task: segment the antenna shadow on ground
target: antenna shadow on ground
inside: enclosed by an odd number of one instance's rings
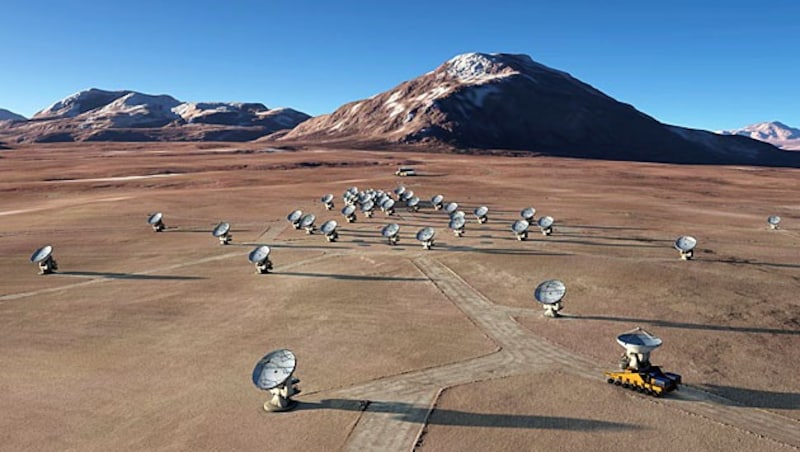
[[[412,282],[417,281],[422,282],[428,280],[424,278],[402,277],[368,275],[356,275],[340,274],[320,273],[298,272],[284,272],[279,269],[273,274],[281,275],[305,277],[328,278],[340,280],[355,281],[389,281]]]
[[[800,409],[800,393],[769,391],[760,390],[710,384],[702,384],[701,388],[710,392],[721,395],[727,398],[737,401],[732,404],[730,400],[721,399],[721,403],[726,403],[734,405],[744,404],[751,407],[770,409]]]
[[[563,317],[579,320],[590,320],[607,321],[631,323],[642,323],[660,327],[684,329],[745,333],[775,334],[792,335],[800,335],[800,330],[770,328],[754,327],[742,327],[718,325],[699,324],[680,322],[675,322],[653,319],[647,319],[605,316],[581,316],[565,314]]]
[[[91,278],[115,279],[146,280],[196,280],[207,279],[203,277],[193,276],[156,275],[146,274],[122,273],[100,272],[76,271],[68,271],[64,272],[53,273],[57,275]]]
[[[418,406],[400,402],[387,402],[339,399],[327,399],[319,402],[299,402],[297,410],[330,409],[352,411],[362,411],[367,410],[382,413],[395,413],[397,420],[420,424],[460,426],[505,428],[516,429],[550,429],[574,431],[620,430],[639,430],[640,426],[629,424],[598,420],[551,416],[483,413],[474,413],[462,411],[436,408],[429,417],[429,406]]]

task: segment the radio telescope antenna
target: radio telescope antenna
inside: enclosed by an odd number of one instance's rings
[[[256,365],[253,371],[252,380],[257,388],[268,391],[272,394],[272,398],[264,403],[264,409],[269,412],[277,412],[291,410],[296,406],[296,401],[290,400],[292,396],[301,392],[295,385],[301,381],[293,376],[296,367],[296,357],[289,349],[279,349],[264,356]]]
[[[561,301],[566,293],[566,287],[562,281],[553,279],[554,280],[547,280],[539,284],[534,291],[534,297],[544,308],[544,316],[554,318],[560,316],[558,312],[563,308]]]
[[[267,273],[274,267],[269,257],[271,251],[269,247],[264,244],[253,249],[248,256],[248,260],[255,265],[256,273],[261,274]]]
[[[326,210],[332,210],[334,206],[334,201],[333,203],[334,198],[333,194],[328,194],[324,195],[321,199],[321,203],[325,206]]]
[[[480,206],[474,210],[474,214],[480,224],[486,223],[488,220],[488,216],[489,208],[486,206]]]
[[[338,238],[338,233],[336,230],[338,223],[334,220],[328,220],[321,225],[320,229],[325,235],[328,242],[335,242]]]
[[[213,229],[212,234],[213,236],[219,239],[220,245],[227,245],[231,242],[232,238],[232,234],[230,232],[231,227],[229,223],[225,222],[221,222]]]
[[[527,239],[528,235],[528,229],[529,225],[528,221],[524,220],[517,220],[512,224],[511,228],[515,235],[518,241],[522,241]]]
[[[536,209],[532,207],[528,207],[523,209],[520,213],[521,217],[529,223],[529,224],[532,223],[536,212]]]
[[[448,226],[453,232],[456,237],[462,237],[464,233],[466,221],[464,216],[454,216],[450,221]]]
[[[437,194],[431,198],[431,203],[434,210],[440,210],[443,208],[444,196],[440,194]]]
[[[352,223],[356,221],[356,217],[355,213],[356,209],[355,205],[351,204],[348,204],[343,208],[341,212],[342,214],[346,219],[348,223]]]
[[[781,221],[781,217],[776,215],[773,215],[768,217],[767,221],[771,229],[779,229],[779,225]]]
[[[458,210],[459,205],[455,202],[449,202],[449,203],[445,205],[444,209],[447,214],[451,215]]]
[[[35,251],[30,258],[30,261],[38,265],[40,275],[47,275],[59,269],[56,260],[52,257],[53,248],[50,244],[40,248]]]
[[[374,207],[374,203],[372,200],[368,200],[361,205],[361,209],[364,214],[367,218],[371,218],[373,215]]]
[[[416,235],[417,240],[421,242],[424,249],[429,250],[433,247],[434,243],[435,230],[429,226],[424,228],[420,229]]]
[[[698,241],[694,237],[690,236],[682,236],[675,240],[674,246],[680,253],[681,259],[685,260],[689,260],[693,258],[694,250]]]
[[[412,212],[417,212],[419,209],[420,197],[419,199],[417,196],[413,196],[410,198],[406,200],[408,210]]]
[[[306,231],[306,234],[313,234],[316,229],[314,223],[316,219],[315,214],[309,213],[305,215],[300,219],[300,227]]]
[[[400,185],[393,190],[393,191],[399,200],[403,194],[406,190],[406,187],[402,185]]]
[[[160,232],[164,230],[165,226],[163,222],[163,214],[160,212],[156,212],[149,216],[146,222],[153,227],[154,232]]]
[[[650,367],[650,353],[663,344],[661,339],[642,329],[637,327],[637,328],[622,334],[617,337],[617,341],[621,346],[625,348],[625,353],[621,359],[620,365],[621,369],[642,370]]]
[[[552,234],[553,230],[554,219],[550,216],[543,216],[538,219],[537,223],[543,235],[548,236]]]
[[[400,228],[398,224],[394,223],[390,223],[383,227],[381,231],[382,236],[387,237],[389,245],[396,245],[399,240],[399,232]]]
[[[409,199],[413,198],[414,194],[413,190],[408,190],[407,188],[399,197],[399,201],[407,203]]]
[[[300,210],[299,209],[292,211],[287,217],[287,219],[292,225],[295,229],[300,229],[300,219],[302,218],[303,214],[304,213]]]
[[[394,207],[395,205],[395,200],[391,198],[387,198],[381,206],[387,216],[391,216],[394,215],[395,211]]]

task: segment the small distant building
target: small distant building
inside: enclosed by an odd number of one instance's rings
[[[416,172],[413,168],[409,167],[400,167],[395,173],[395,175],[404,177],[407,176],[417,176]]]

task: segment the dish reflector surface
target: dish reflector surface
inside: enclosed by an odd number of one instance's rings
[[[31,263],[38,263],[43,261],[49,257],[52,253],[53,249],[51,245],[47,245],[43,247],[36,250],[32,255],[30,259]]]
[[[526,231],[528,229],[529,225],[528,221],[524,220],[516,220],[512,225],[512,230],[516,233],[522,233]]]
[[[324,222],[321,227],[321,231],[325,234],[329,234],[333,232],[339,224],[334,220],[329,220],[325,222]]]
[[[543,304],[554,304],[559,302],[564,296],[566,292],[566,287],[562,281],[553,279],[542,282],[535,290],[534,295],[537,301]]]
[[[289,349],[279,349],[264,356],[256,365],[253,371],[252,379],[255,386],[263,390],[269,390],[281,385],[287,381],[293,373],[296,367],[296,357]]]
[[[420,230],[419,230],[417,234],[416,235],[417,240],[422,241],[426,241],[430,240],[434,237],[435,233],[434,229],[430,227],[426,227]]]
[[[454,230],[463,228],[465,225],[465,218],[462,216],[456,216],[451,219],[451,220],[449,224],[449,228]]]
[[[381,231],[381,234],[385,237],[389,238],[394,236],[398,233],[400,228],[398,224],[394,223],[390,223],[383,227]]]
[[[347,205],[341,211],[344,216],[349,216],[353,214],[355,212],[356,208],[354,205]]]
[[[265,245],[261,245],[252,250],[249,254],[248,258],[250,262],[255,264],[263,261],[269,256],[271,251],[269,247]]]
[[[539,227],[545,229],[553,225],[554,221],[553,217],[547,216],[543,216],[545,217],[540,217],[537,222]]]
[[[520,212],[520,215],[526,220],[530,221],[535,215],[536,209],[532,207],[527,207]]]
[[[640,328],[635,329],[618,336],[617,341],[618,343],[627,349],[635,353],[646,353],[651,351],[662,345],[662,340],[648,332]]]
[[[454,202],[449,202],[445,207],[445,211],[450,214],[451,214],[457,210],[458,208],[458,204]]]
[[[213,237],[219,237],[224,235],[230,231],[230,227],[229,223],[225,222],[221,222],[216,226],[212,232]]]
[[[310,226],[314,223],[316,218],[314,214],[309,213],[302,217],[300,221],[300,226],[304,228]]]
[[[161,212],[157,212],[153,214],[148,218],[147,223],[151,225],[155,225],[156,224],[162,219],[163,215]]]
[[[287,216],[287,220],[293,223],[296,222],[302,217],[303,213],[302,211],[298,209],[299,210],[295,210],[292,212]]]
[[[690,236],[680,236],[675,242],[674,247],[681,251],[689,251],[695,248],[697,241],[694,237]]]
[[[484,217],[487,215],[489,210],[487,206],[480,206],[474,210],[474,214],[478,217]]]
[[[771,225],[777,225],[781,222],[781,218],[780,216],[772,215],[774,216],[769,216],[767,222]]]

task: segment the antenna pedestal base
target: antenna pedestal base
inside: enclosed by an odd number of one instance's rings
[[[224,236],[220,236],[219,239],[220,245],[227,245],[231,242],[232,238],[232,236],[230,235],[226,235]]]
[[[372,218],[373,214],[373,212],[371,211],[365,211],[364,213],[366,218]]]
[[[550,318],[556,318],[561,316],[559,312],[562,308],[561,302],[549,305],[544,305],[544,316]]]
[[[265,411],[270,412],[279,412],[291,410],[297,406],[297,402],[290,399],[294,395],[300,393],[300,389],[296,388],[293,384],[300,381],[292,376],[285,384],[269,390],[273,397],[262,405]]]
[[[518,241],[522,241],[526,240],[528,235],[526,231],[525,233],[517,234],[516,233],[516,238]]]
[[[433,241],[426,241],[422,243],[423,248],[426,250],[430,250],[433,246]]]
[[[338,233],[333,232],[335,233],[327,235],[326,234],[326,238],[328,242],[335,242],[338,238]]]
[[[682,260],[691,260],[693,257],[693,250],[689,250],[691,251],[681,251],[680,254]]]
[[[464,230],[462,229],[455,229],[457,230],[453,230],[455,236],[458,237],[462,237],[464,233]]]
[[[778,230],[778,225],[772,224],[770,224],[770,229],[776,230],[777,228]]]
[[[161,232],[165,229],[165,225],[163,223],[160,223],[152,225],[154,232]]]
[[[479,223],[482,224],[486,223],[488,220],[488,218],[486,217],[479,217],[478,220]]]
[[[273,269],[273,265],[271,261],[268,260],[262,263],[255,264],[256,269],[256,273],[260,274],[264,274],[269,272],[269,271]]]
[[[391,245],[395,245],[398,243],[399,239],[397,236],[393,236],[388,239],[388,243]]]
[[[542,234],[546,236],[548,236],[552,234],[552,228],[545,228],[547,229],[542,229]]]

